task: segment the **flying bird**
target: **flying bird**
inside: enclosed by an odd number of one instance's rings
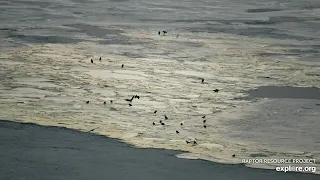
[[[130,99],[124,99],[127,101],[132,102],[132,100],[133,100],[135,96],[134,96]]]

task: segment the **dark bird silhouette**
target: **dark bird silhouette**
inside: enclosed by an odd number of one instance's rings
[[[179,131],[176,130],[176,133],[179,134]]]
[[[163,31],[163,34],[166,34],[167,32],[168,31]]]
[[[165,114],[165,118],[167,121],[168,118]]]
[[[204,125],[203,127],[206,128],[208,126]]]
[[[91,129],[90,131],[87,132],[92,132],[96,129],[98,128],[93,128],[95,129]]]
[[[203,123],[206,123],[206,120],[203,120]]]
[[[154,113],[157,113],[157,110],[155,110]]]
[[[195,141],[193,141],[193,144],[196,145],[198,143]]]
[[[205,116],[201,117],[203,118],[207,117]]]
[[[219,93],[219,89],[214,89],[216,90],[212,90],[217,93],[218,91]]]
[[[129,104],[130,108],[132,105],[130,102]]]
[[[93,63],[93,60],[91,58],[91,63]]]
[[[180,123],[181,127],[183,124],[184,123]]]
[[[235,157],[235,154],[233,154],[232,157]]]
[[[133,100],[135,96],[134,96],[130,99],[124,99],[127,101],[132,102],[132,100]]]
[[[162,122],[161,125],[165,125],[166,124]]]
[[[158,121],[161,123],[162,123],[162,120]]]
[[[113,100],[110,100],[110,103],[113,103]]]
[[[106,105],[106,101],[105,100],[103,104]]]
[[[155,125],[155,122],[153,122],[153,125]]]
[[[202,79],[202,84],[204,81],[204,79]]]
[[[100,56],[99,60],[101,61],[102,59]]]
[[[139,99],[141,97],[137,95],[136,95],[133,97]]]
[[[89,104],[89,101],[86,101],[86,104]]]
[[[158,35],[160,35],[160,33],[162,32],[158,31]]]
[[[122,64],[121,68],[125,67],[124,66],[124,64]]]
[[[186,143],[189,144],[190,142],[191,141],[187,141],[186,139]]]

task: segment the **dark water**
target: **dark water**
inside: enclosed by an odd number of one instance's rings
[[[251,90],[248,93],[253,97],[273,98],[282,98],[301,99],[316,99],[320,100],[320,90],[319,88],[311,87],[297,87],[279,86],[262,86],[257,89]]]
[[[189,160],[176,158],[174,155],[182,152],[159,149],[138,149],[114,139],[107,138],[102,136],[56,127],[47,127],[31,124],[24,124],[0,120],[0,178],[8,180],[26,179],[39,180],[74,180],[123,179],[134,179],[145,180],[154,179],[158,180],[171,179],[184,179],[188,180],[216,178],[222,180],[253,180],[257,179],[268,180],[273,179],[285,180],[306,179],[310,180],[319,178],[317,175],[307,174],[287,173],[277,172],[273,170],[267,170],[247,168],[241,165],[229,165],[197,160]]]

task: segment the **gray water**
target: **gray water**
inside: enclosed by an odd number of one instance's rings
[[[89,1],[84,0],[72,1],[22,1],[0,1],[0,37],[1,41],[0,70],[0,118],[32,122],[48,125],[58,125],[80,130],[88,130],[96,128],[95,133],[123,139],[128,142],[143,147],[158,147],[187,150],[194,156],[220,162],[240,163],[242,158],[247,158],[258,153],[271,158],[307,157],[320,158],[319,105],[319,100],[310,98],[298,100],[294,97],[269,99],[247,99],[248,91],[261,86],[320,87],[320,63],[319,59],[320,35],[320,2],[315,0],[303,1],[230,0],[208,1],[137,1],[133,0]],[[170,117],[165,127],[158,125],[152,127],[152,122],[159,122],[165,114]],[[141,100],[135,100],[130,108],[124,99],[139,93]],[[198,146],[187,146],[185,140],[198,140]],[[207,119],[207,128],[203,129],[202,118],[205,114]],[[167,30],[167,36],[158,36],[158,31]],[[180,135],[175,135],[175,130],[180,130]],[[220,89],[219,93],[212,92],[216,88]],[[237,154],[237,158],[232,158],[230,154]],[[94,59],[94,63],[90,64],[90,59]],[[153,114],[154,110],[158,110],[158,114]],[[84,104],[89,99],[91,104]],[[108,100],[115,100],[112,105]],[[102,61],[97,60],[101,55]],[[108,104],[103,106],[105,100]],[[201,83],[203,77],[205,82]]]
[[[242,165],[238,165],[220,164],[206,161],[179,159],[174,157],[174,155],[182,152],[159,149],[139,149],[121,142],[116,139],[107,138],[102,136],[56,127],[44,127],[33,124],[25,124],[5,121],[1,120],[0,125],[1,155],[0,177],[7,180],[11,180],[31,178],[34,180],[80,180],[84,179],[98,180],[106,178],[111,179],[135,179],[146,180],[153,179],[157,180],[170,179],[183,179],[187,180],[202,179],[211,179],[213,176],[223,180],[239,179],[254,180],[258,178],[264,180],[274,179],[278,180],[297,180],[302,178],[310,180],[316,180],[319,176],[310,174],[284,173],[279,173],[272,170],[254,169],[247,168]],[[36,174],[33,169],[37,169]]]

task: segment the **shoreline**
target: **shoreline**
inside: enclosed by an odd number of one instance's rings
[[[20,177],[31,177],[34,179],[85,179],[85,177],[92,179],[99,179],[103,177],[127,179],[163,179],[173,178],[178,179],[207,179],[211,177],[220,177],[220,179],[277,179],[317,179],[319,175],[293,172],[277,172],[274,170],[250,168],[240,164],[223,164],[199,159],[193,160],[177,158],[177,154],[186,153],[181,151],[161,149],[145,148],[138,148],[132,145],[122,142],[121,140],[100,135],[78,131],[62,127],[47,126],[43,126],[32,123],[22,123],[10,121],[0,120],[1,137],[0,141],[1,153],[0,157],[6,157],[1,161],[3,164],[0,169],[0,175],[6,179],[16,179]],[[35,173],[35,169],[40,173]]]
[[[215,162],[232,164],[241,162],[240,158],[250,158],[259,154],[273,158],[280,158],[284,156],[290,158],[301,157],[295,152],[273,150],[263,147],[258,147],[250,141],[246,142],[250,138],[235,139],[233,133],[246,132],[242,130],[234,129],[229,123],[247,125],[243,121],[253,119],[247,117],[251,114],[256,116],[257,112],[251,113],[265,103],[260,101],[254,103],[247,101],[229,100],[235,97],[243,97],[242,91],[261,85],[251,79],[249,84],[243,82],[250,80],[239,79],[240,84],[238,88],[234,89],[231,81],[218,74],[229,72],[222,70],[229,65],[221,63],[214,74],[206,78],[206,83],[200,85],[196,77],[209,76],[210,72],[205,73],[194,70],[194,66],[203,67],[203,65],[188,64],[189,69],[187,72],[174,61],[164,61],[157,59],[136,60],[105,54],[100,54],[104,61],[91,65],[85,59],[92,54],[91,50],[85,50],[83,46],[48,45],[41,47],[35,46],[6,53],[3,63],[4,72],[14,74],[13,79],[8,78],[4,81],[1,92],[3,92],[0,107],[3,111],[0,116],[3,119],[18,119],[44,125],[59,126],[86,131],[97,128],[96,133],[115,138],[121,139],[125,142],[140,147],[162,148],[177,150],[185,150],[197,154],[199,159],[208,159]],[[129,107],[124,100],[133,93],[138,94],[143,98],[134,102],[133,107]],[[165,113],[170,118],[165,128],[159,125],[152,126],[152,122],[159,122]],[[186,145],[185,140],[193,140],[197,138],[198,146],[194,147]],[[203,129],[201,117],[206,114],[208,128]],[[219,93],[205,93],[217,87],[224,89]],[[270,63],[271,68],[277,69],[281,63],[274,64]],[[109,102],[111,99],[116,101],[112,104],[103,105],[103,101]],[[266,119],[258,114],[263,122],[268,119],[270,114],[265,114]],[[125,70],[121,70],[121,63],[128,64]],[[157,66],[157,71],[149,71],[149,67]],[[174,89],[162,91],[173,84]],[[316,152],[312,155],[317,159],[320,153]],[[156,116],[153,112],[155,108],[159,111]],[[132,79],[140,83],[132,84]],[[90,100],[90,104],[85,104],[85,100]],[[261,138],[255,141],[260,142],[265,139]],[[179,83],[183,77],[185,83]],[[195,88],[187,90],[189,85]],[[232,158],[232,154],[237,154],[236,158]],[[184,126],[180,126],[180,122],[184,122]],[[175,130],[179,130],[180,134],[176,134]],[[285,117],[290,113],[286,113],[281,118]],[[162,80],[159,86],[159,76]],[[242,74],[239,70],[232,70]],[[269,84],[268,80],[262,84]],[[94,59],[98,59],[96,54]],[[213,77],[215,73],[218,77]],[[153,87],[147,89],[143,87]]]

